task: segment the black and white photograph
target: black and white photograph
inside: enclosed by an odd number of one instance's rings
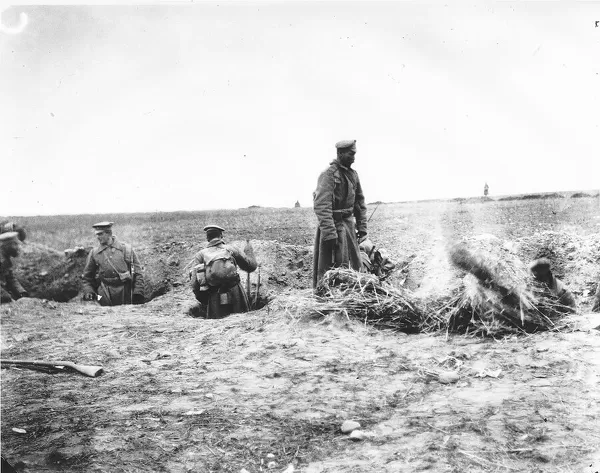
[[[0,5],[0,150],[3,182],[0,188],[0,384],[2,473],[140,473],[420,473],[598,473],[600,466],[600,2],[355,0],[167,0],[159,2],[18,3]]]

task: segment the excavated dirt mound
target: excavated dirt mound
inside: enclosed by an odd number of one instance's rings
[[[81,295],[81,276],[90,248],[83,248],[61,251],[36,243],[24,244],[21,256],[15,260],[15,273],[32,297],[62,302],[66,302]],[[259,307],[275,295],[289,288],[301,289],[310,287],[312,283],[312,246],[302,246],[286,244],[272,240],[268,241],[256,240],[252,242],[260,269],[250,275],[251,293],[254,298],[260,273]],[[151,300],[172,290],[189,284],[189,264],[194,254],[204,246],[182,241],[172,241],[158,245],[137,248],[138,255],[144,267],[145,291],[147,300]],[[240,240],[230,243],[240,248],[244,248],[245,242]],[[245,288],[247,273],[239,271]]]
[[[81,284],[81,275],[86,262],[87,250],[82,249],[78,252],[73,252],[69,257],[63,252],[53,249],[38,243],[29,243],[23,246],[20,257],[15,259],[15,274],[23,286],[28,290],[31,297],[51,300],[61,302],[66,302],[79,295]]]
[[[567,286],[574,295],[583,312],[587,310],[593,296],[600,281],[600,234],[581,235],[573,232],[564,232],[546,231],[538,233],[534,236],[517,240],[515,251],[527,261],[537,258],[544,257],[551,260],[553,271]]]

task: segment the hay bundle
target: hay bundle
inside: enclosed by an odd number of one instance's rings
[[[464,331],[490,336],[499,335],[512,332],[531,332],[558,329],[557,320],[566,312],[544,285],[537,283],[530,275],[526,266],[517,258],[508,254],[497,255],[490,253],[483,255],[476,255],[463,246],[458,246],[450,249],[450,259],[454,266],[468,273],[463,279],[463,284],[447,301],[440,301],[435,317],[441,327],[444,319],[448,330],[463,332]]]
[[[317,289],[317,303],[313,309],[321,314],[333,312],[341,313],[377,327],[410,333],[419,331],[422,318],[422,314],[417,300],[411,293],[392,286],[382,281],[376,276],[371,274],[361,273],[351,269],[341,268],[335,268],[326,272]]]

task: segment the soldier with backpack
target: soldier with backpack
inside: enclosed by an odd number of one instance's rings
[[[101,222],[93,225],[98,240],[100,245],[90,251],[82,276],[84,289],[83,301],[97,300],[102,306],[111,306],[127,304],[144,304],[144,280],[141,266],[136,254],[131,245],[118,241],[112,233],[113,222]]]
[[[233,246],[225,244],[223,237],[224,229],[216,225],[207,225],[204,229],[208,243],[206,247],[198,252],[194,258],[190,274],[192,285],[192,289],[196,298],[206,309],[206,318],[220,318],[235,313],[247,312],[250,306],[247,295],[242,286],[237,267],[249,273],[255,271],[257,266],[253,250],[249,241],[243,251]]]

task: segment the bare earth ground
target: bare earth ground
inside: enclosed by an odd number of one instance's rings
[[[483,340],[459,335],[407,335],[383,332],[342,317],[322,319],[297,313],[293,302],[312,293],[305,288],[311,271],[305,267],[306,254],[291,252],[289,265],[270,286],[274,300],[261,310],[220,320],[195,319],[186,315],[191,299],[181,265],[172,267],[175,289],[143,306],[106,308],[80,302],[60,303],[28,298],[2,307],[2,358],[64,360],[105,367],[105,374],[98,378],[11,369],[2,369],[2,453],[22,471],[111,472],[273,471],[328,472],[505,472],[591,472],[600,471],[600,433],[598,380],[600,363],[600,314],[585,314],[599,269],[596,243],[600,213],[598,198],[524,202],[400,204],[379,207],[371,223],[371,236],[407,266],[403,279],[415,289],[431,288],[428,278],[445,282],[443,247],[450,239],[488,234],[513,242],[521,255],[531,257],[538,251],[537,240],[552,254],[581,305],[572,331]],[[152,246],[163,247],[173,241],[185,241],[191,254],[200,243],[191,230],[220,216],[202,215],[175,228],[169,219],[139,227],[151,237],[134,243],[153,257]],[[283,228],[280,241],[299,246],[311,244],[310,209],[274,215]],[[229,232],[233,240],[251,237],[250,227],[254,224],[258,240],[266,241],[265,215],[250,222],[230,213],[231,222],[245,222]],[[339,427],[347,419],[359,421],[365,438],[353,442]],[[61,250],[83,242],[56,229],[52,246]],[[443,384],[434,374],[449,370],[458,371],[458,383]]]

